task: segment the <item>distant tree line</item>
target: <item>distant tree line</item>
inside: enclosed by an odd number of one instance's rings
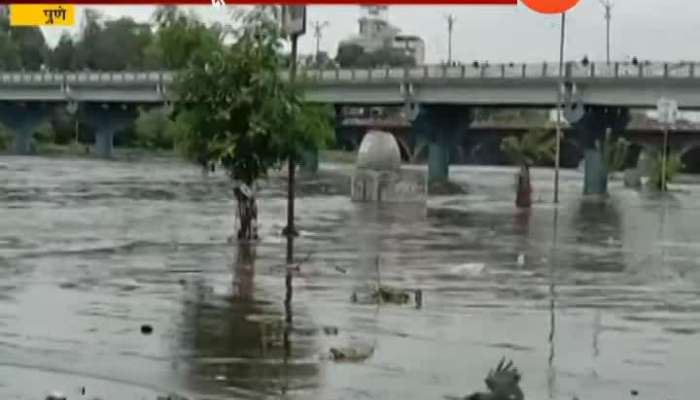
[[[5,8],[5,12],[0,12],[0,69],[36,71],[43,69],[59,71],[76,70],[101,70],[120,71],[125,70],[182,68],[188,62],[192,51],[206,51],[219,41],[225,30],[221,24],[206,25],[193,14],[183,12],[174,6],[161,6],[156,9],[150,21],[146,23],[136,21],[129,16],[111,20],[106,18],[96,9],[84,9],[81,27],[75,36],[65,30],[54,48],[49,48],[40,27],[9,27],[7,6],[0,6]],[[339,66],[345,68],[355,67],[359,68],[413,66],[416,60],[404,51],[387,45],[373,52],[366,52],[361,46],[354,44],[340,44],[334,61],[323,51],[318,58],[314,55],[306,64],[326,67]],[[200,33],[193,36],[177,36],[184,29]]]

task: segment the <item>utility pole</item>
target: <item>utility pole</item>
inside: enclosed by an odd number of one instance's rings
[[[611,20],[612,16],[611,14],[611,10],[613,6],[612,0],[600,0],[601,5],[605,8],[606,30],[606,57],[607,63],[609,66],[611,61],[610,56],[610,34]]]
[[[565,41],[566,13],[561,14],[560,38],[559,59],[559,77],[557,85],[556,130],[555,167],[554,190],[554,202],[556,205],[559,201],[559,181],[560,169],[561,147],[561,137],[562,133],[561,124],[561,114],[563,110],[562,103],[562,92],[564,84],[564,59]]]
[[[452,14],[446,16],[446,18],[448,26],[448,57],[447,64],[450,65],[452,64],[452,36],[454,23],[456,19]]]
[[[320,42],[322,35],[322,30],[329,25],[329,21],[318,22],[320,21],[311,22],[311,26],[313,29],[314,35],[316,42],[315,61],[318,67],[319,65],[320,46]]]

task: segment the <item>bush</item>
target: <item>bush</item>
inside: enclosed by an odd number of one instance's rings
[[[54,132],[54,143],[61,145],[66,145],[75,141],[76,133],[76,116],[70,114],[64,110],[58,110],[51,117],[51,125]]]
[[[651,167],[649,184],[653,189],[660,190],[666,190],[662,186],[662,178],[664,169],[663,166],[663,156],[662,152],[658,151],[651,156]],[[665,179],[666,186],[670,182],[680,173],[683,168],[683,164],[680,155],[677,153],[669,153],[666,166],[666,181]]]
[[[52,126],[50,122],[46,121],[40,125],[34,133],[33,138],[36,142],[44,144],[54,144],[56,136]]]
[[[140,146],[151,149],[173,149],[175,144],[175,139],[177,135],[177,128],[175,124],[169,117],[167,110],[160,108],[146,111],[139,109],[139,115],[135,122],[136,143]]]

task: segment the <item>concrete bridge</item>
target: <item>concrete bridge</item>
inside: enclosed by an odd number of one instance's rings
[[[448,104],[466,106],[531,107],[555,107],[557,98],[556,94],[559,66],[551,63],[536,64],[508,64],[448,67],[444,66],[430,66],[410,68],[309,70],[299,70],[299,80],[304,87],[307,100],[311,102],[350,105]],[[678,101],[681,109],[700,110],[700,67],[700,63],[612,64],[591,64],[569,63],[565,65],[564,75],[570,94],[584,105],[642,108],[655,108],[658,97],[669,97]],[[0,72],[0,101],[136,103],[140,104],[159,103],[177,100],[169,88],[173,81],[175,73],[171,71],[143,71],[136,72]],[[283,77],[287,77],[287,72],[282,72]]]
[[[447,179],[451,150],[459,133],[464,133],[473,121],[470,109],[476,107],[526,107],[551,108],[556,106],[559,71],[558,63],[469,65],[455,67],[431,66],[411,68],[300,70],[299,81],[305,89],[306,101],[340,106],[349,105],[371,106],[399,105],[405,107],[413,122],[413,128],[427,139],[429,172],[431,180]],[[178,100],[170,88],[176,74],[166,71],[145,72],[0,72],[0,121],[15,131],[15,152],[25,153],[30,150],[32,133],[53,107],[69,105],[80,112],[96,130],[96,150],[99,155],[109,156],[112,150],[114,134],[134,120],[136,106],[156,106]],[[677,100],[681,109],[700,110],[700,76],[695,72],[699,63],[607,64],[569,62],[565,66],[563,91],[566,117],[581,134],[586,162],[591,173],[603,174],[601,156],[593,144],[609,129],[618,134],[623,132],[628,122],[630,108],[655,108],[659,97],[669,97]],[[586,192],[597,192],[597,188],[591,187]]]

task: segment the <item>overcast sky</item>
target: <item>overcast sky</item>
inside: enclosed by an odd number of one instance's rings
[[[463,62],[478,60],[513,62],[523,61],[536,62],[558,60],[559,17],[536,14],[523,6],[394,6],[389,8],[389,20],[404,32],[420,35],[426,42],[426,62],[438,62],[447,58],[447,30],[446,15],[453,14],[456,18],[453,36],[453,58]],[[612,39],[612,59],[625,60],[635,56],[641,59],[662,60],[694,60],[700,58],[700,0],[613,0]],[[567,16],[567,32],[566,59],[580,60],[586,54],[593,60],[605,60],[605,28],[604,11],[598,0],[582,0]],[[329,25],[323,32],[321,48],[335,56],[338,40],[358,32],[357,19],[360,13],[359,6],[308,6],[308,21],[328,21]],[[108,18],[130,16],[139,21],[148,21],[154,8],[150,6],[95,6]],[[202,18],[209,21],[226,20],[227,14],[211,7],[193,7]],[[300,39],[300,53],[313,53],[315,45],[313,36],[308,34]],[[49,45],[54,45],[62,30],[55,28],[44,29]],[[75,27],[81,25],[79,16]],[[83,13],[79,6],[76,13]]]

